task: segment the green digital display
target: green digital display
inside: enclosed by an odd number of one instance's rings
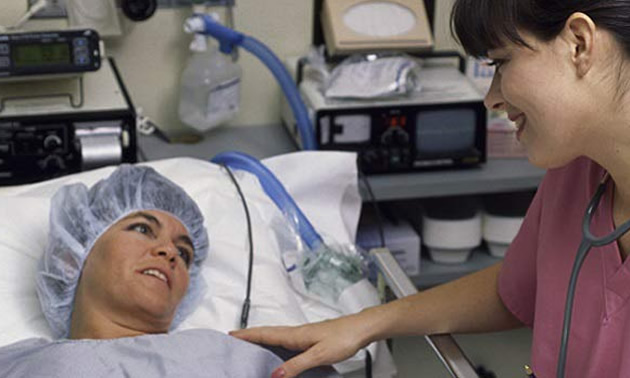
[[[13,63],[15,67],[29,67],[43,65],[72,64],[70,46],[66,43],[56,43],[54,44],[27,44],[14,46],[12,53]]]

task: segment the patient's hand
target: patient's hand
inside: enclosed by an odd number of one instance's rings
[[[360,320],[361,315],[357,314],[326,321],[294,327],[262,327],[230,332],[231,335],[250,342],[275,346],[279,346],[292,350],[299,350],[304,352],[287,361],[273,372],[272,378],[289,378],[294,377],[304,371],[317,366],[328,365],[350,358],[361,348],[368,343],[366,339],[367,331],[360,325],[367,323]]]

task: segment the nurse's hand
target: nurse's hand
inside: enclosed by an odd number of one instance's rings
[[[331,365],[351,357],[361,348],[367,344],[366,335],[360,321],[360,316],[352,315],[331,320],[294,327],[260,327],[230,332],[230,335],[253,343],[277,346],[296,351],[304,351],[304,352],[287,361],[273,372],[272,378],[292,378],[304,371],[318,366]]]

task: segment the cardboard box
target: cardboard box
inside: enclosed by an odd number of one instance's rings
[[[383,227],[385,240],[385,244],[405,272],[409,276],[416,276],[420,274],[420,237],[408,222],[401,220],[395,224],[391,222],[384,221]],[[361,225],[357,233],[357,244],[364,249],[369,251],[370,249],[380,247],[381,243],[377,223],[371,221]]]

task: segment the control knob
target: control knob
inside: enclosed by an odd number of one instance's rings
[[[60,156],[54,155],[49,155],[38,163],[43,171],[51,173],[58,172],[66,168],[63,160]]]
[[[46,151],[53,151],[62,145],[62,141],[60,137],[56,135],[49,135],[45,137],[43,142],[43,146]]]

